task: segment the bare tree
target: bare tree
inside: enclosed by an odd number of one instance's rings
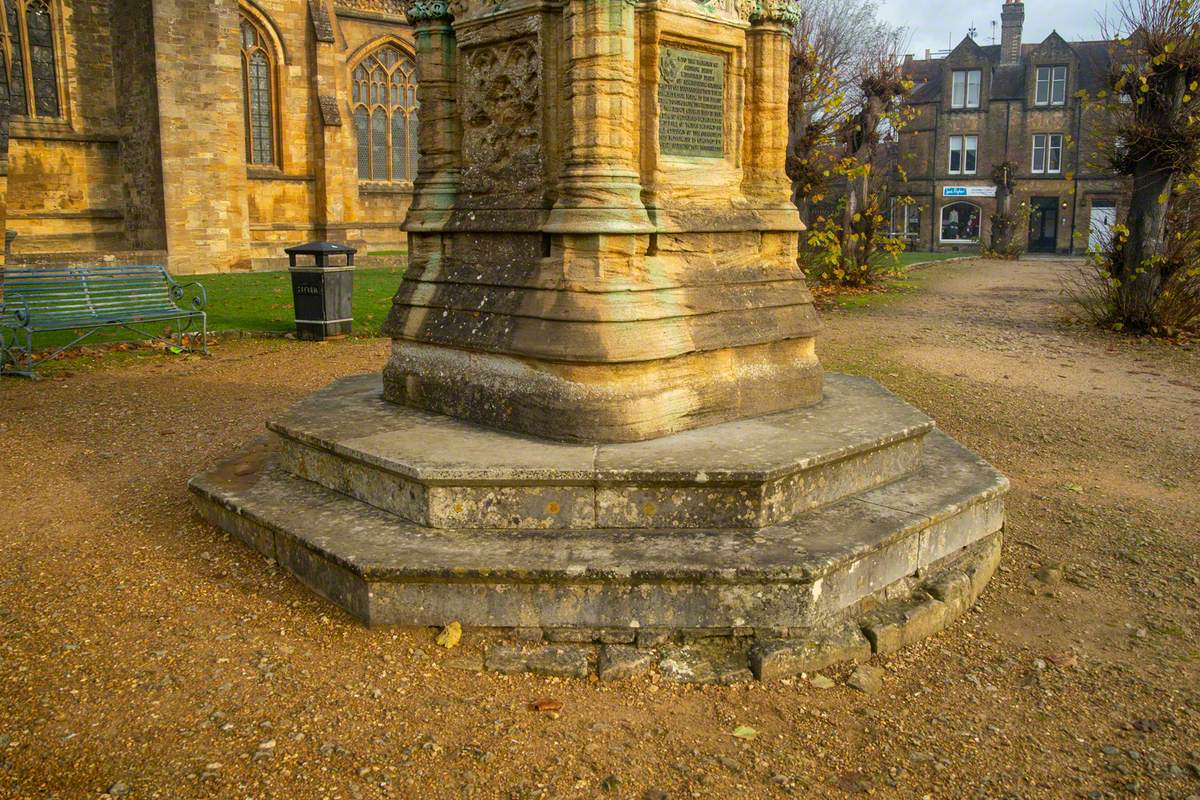
[[[878,20],[878,0],[805,0],[801,4],[801,18],[793,33],[790,71],[788,173],[793,183],[793,199],[807,219],[810,204],[818,201],[826,193],[839,153],[839,137],[847,118],[857,113],[860,107],[862,76],[874,58],[900,40],[901,31]]]

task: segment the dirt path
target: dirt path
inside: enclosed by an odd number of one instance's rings
[[[379,369],[387,354],[381,340],[320,346],[283,342],[220,343],[213,359],[147,359],[34,383],[0,383],[0,797],[94,799],[112,787],[139,798],[591,798],[929,797],[934,798],[1139,797],[1186,800],[1200,790],[1200,352],[1063,327],[1054,304],[1059,262],[945,264],[920,273],[921,291],[865,310],[829,312],[821,356],[830,369],[870,374],[935,415],[944,428],[990,459],[1013,479],[1005,563],[977,609],[940,636],[882,662],[888,674],[882,695],[796,682],[732,687],[681,687],[648,681],[611,685],[449,671],[427,631],[365,630],[193,515],[184,492],[186,477],[255,434],[269,413],[340,375]],[[558,719],[528,710],[543,695],[564,702]],[[741,723],[761,731],[750,743],[729,735]]]

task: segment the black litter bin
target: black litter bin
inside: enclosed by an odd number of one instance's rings
[[[349,335],[352,330],[352,297],[355,248],[331,242],[312,242],[284,249],[288,256],[293,291],[296,331],[298,339],[321,341],[327,338]],[[298,256],[313,263],[298,264]],[[329,263],[334,256],[345,257],[334,259],[343,263]]]

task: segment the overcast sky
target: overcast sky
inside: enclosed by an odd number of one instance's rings
[[[982,45],[992,44],[992,20],[996,21],[996,43],[999,43],[1002,0],[959,0],[949,3],[932,0],[880,0],[882,16],[891,23],[909,27],[911,39],[908,50],[921,57],[926,49],[946,50],[948,40],[958,45],[972,24],[977,28],[977,41]],[[1100,39],[1100,26],[1097,20],[1106,7],[1106,0],[1025,0],[1024,43],[1041,42],[1053,29],[1069,41]]]

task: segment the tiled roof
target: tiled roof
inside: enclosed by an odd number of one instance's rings
[[[989,98],[998,100],[1021,99],[1026,96],[1026,78],[1029,55],[1040,45],[1025,43],[1022,47],[1022,63],[1009,65],[1001,64],[1001,50],[999,45],[979,46],[979,50],[992,65],[992,71]],[[1090,93],[1094,93],[1106,86],[1111,62],[1110,43],[1104,40],[1070,44],[1078,59],[1078,87]],[[916,87],[909,99],[910,104],[923,104],[941,101],[943,92],[942,67],[946,61],[942,59],[912,60],[905,65],[906,74],[915,81]]]
[[[1008,65],[1000,65],[993,68],[990,92],[990,97],[994,99],[1020,99],[1026,97],[1026,67],[1022,64],[1012,64]]]

